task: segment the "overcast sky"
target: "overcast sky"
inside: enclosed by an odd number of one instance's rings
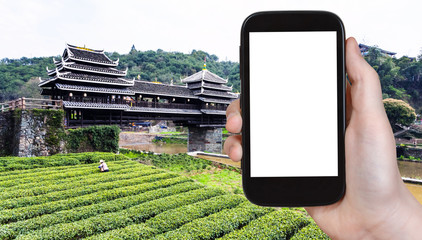
[[[0,0],[0,58],[11,58],[49,56],[61,55],[64,49],[65,43],[96,49],[104,49],[110,52],[128,53],[133,43],[138,50],[155,50],[159,49],[189,53],[194,49],[201,50],[217,55],[222,60],[238,61],[238,48],[240,40],[240,30],[243,20],[253,12],[267,10],[325,10],[334,12],[342,18],[346,29],[346,35],[356,37],[359,42],[371,45],[377,45],[384,49],[398,53],[398,56],[406,55],[414,57],[421,53],[422,41],[422,1],[416,0],[326,0],[322,1],[312,0],[261,0],[257,1],[239,0],[212,0],[208,1],[198,0],[121,0],[117,1],[93,0],[84,1],[76,0],[55,1],[13,0]]]

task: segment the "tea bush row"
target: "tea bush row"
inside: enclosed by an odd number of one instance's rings
[[[53,202],[49,202],[42,204],[19,208],[11,209],[0,211],[0,224],[2,224],[24,220],[39,216],[45,214],[53,213],[59,211],[71,209],[76,207],[89,205],[111,200],[136,194],[139,194],[148,191],[189,181],[194,181],[186,177],[176,177],[155,182],[141,184],[103,191],[86,195]]]
[[[210,199],[163,212],[152,218],[147,220],[145,223],[130,225],[124,228],[117,229],[101,234],[95,235],[89,238],[90,240],[113,239],[143,239],[149,237],[151,237],[156,234],[173,230],[191,221],[220,211],[224,209],[232,208],[245,201],[246,199],[241,196],[228,194],[230,195],[223,195],[211,198]],[[153,231],[143,232],[147,229],[156,229]]]
[[[278,239],[288,239],[296,232],[303,227],[310,223],[310,219],[303,214],[290,210],[282,210],[270,213],[252,221],[247,225],[240,230],[236,230],[219,239],[224,240],[251,239],[269,240]]]
[[[69,223],[59,224],[29,233],[31,234],[18,236],[16,239],[29,239],[33,240],[42,239],[63,239],[61,240],[83,238],[103,232],[118,228],[124,227],[131,224],[141,223],[147,219],[167,210],[204,200],[216,196],[224,194],[224,190],[216,189],[203,188],[201,189],[191,191],[151,201],[117,212],[103,214],[79,221]]]
[[[42,181],[55,180],[57,181],[63,179],[67,179],[72,177],[85,176],[88,174],[94,174],[99,172],[98,166],[94,165],[90,168],[88,168],[76,169],[75,171],[59,172],[51,174],[43,174],[36,176],[32,176],[14,179],[0,182],[0,189],[2,188],[6,188],[22,184],[33,183],[34,183],[34,179],[35,179],[37,183],[41,183]],[[115,165],[119,168],[127,168],[126,164],[122,166],[119,164],[120,166]],[[113,165],[115,164],[107,164],[111,167],[115,166]]]
[[[97,152],[91,152],[89,153],[63,154],[59,154],[51,156],[43,157],[31,157],[27,158],[17,157],[0,157],[0,172],[10,171],[14,170],[18,170],[59,166],[66,166],[99,162],[100,158],[106,161],[112,161],[128,159],[124,155],[111,153]]]
[[[257,218],[275,210],[271,208],[265,208],[254,205],[248,202],[246,202],[241,204],[236,208],[224,210],[204,218],[194,220],[173,231],[158,235],[154,239],[213,239],[219,237],[243,226],[247,224],[251,221]]]
[[[149,168],[144,168],[136,166],[129,166],[125,168],[120,168],[116,166],[112,166],[112,171],[106,174],[101,173],[95,174],[90,174],[86,176],[65,179],[60,181],[53,180],[47,181],[42,182],[42,184],[35,182],[32,184],[20,185],[8,188],[3,189],[3,192],[0,193],[0,200],[24,197],[35,196],[51,192],[64,190],[69,189],[69,184],[71,184],[72,188],[113,181],[133,178],[137,176],[143,176],[154,173],[161,173],[165,170],[161,170]],[[138,164],[140,166],[144,166],[139,164]]]
[[[330,240],[330,238],[314,223],[312,223],[307,226],[303,228],[292,237],[291,240],[306,240],[310,239],[317,240]]]
[[[151,182],[174,177],[179,176],[174,173],[162,173],[158,170],[150,170],[148,171],[144,171],[138,175],[133,178],[124,180],[100,183],[93,185],[83,186],[68,188],[67,190],[51,192],[46,194],[35,196],[24,197],[0,201],[0,210],[9,209],[22,207],[46,203],[85,195],[96,192],[117,188],[134,185]]]
[[[124,197],[113,200],[90,205],[57,212],[22,221],[12,223],[0,226],[0,239],[10,239],[15,237],[20,234],[25,234],[31,231],[43,228],[57,224],[77,221],[101,214],[112,212],[120,211],[139,204],[172,195],[205,187],[204,185],[189,181],[158,189],[145,192],[141,194]]]
[[[11,173],[15,173],[13,174],[0,176],[0,182],[5,181],[23,178],[49,175],[59,173],[75,171],[76,170],[91,169],[94,167],[99,165],[99,163],[95,163],[93,164],[86,164],[76,165],[64,167],[63,166],[59,167],[51,167],[34,169],[27,171],[20,170],[12,171],[8,172]],[[140,164],[136,164],[136,162],[128,160],[120,160],[118,161],[111,162],[109,163],[107,162],[108,165],[113,165],[117,166],[126,165],[138,165]],[[38,171],[33,171],[35,170],[40,170]]]

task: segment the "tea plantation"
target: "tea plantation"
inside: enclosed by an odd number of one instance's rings
[[[78,154],[57,155],[50,157],[28,158],[18,158],[12,157],[0,158],[0,239],[176,239],[329,239],[304,213],[288,209],[279,210],[255,206],[247,201],[242,195],[234,194],[222,188],[210,187],[194,181],[189,177],[154,166],[141,164],[124,156],[110,153],[86,153]],[[111,172],[100,173],[98,169],[98,159],[105,159]]]

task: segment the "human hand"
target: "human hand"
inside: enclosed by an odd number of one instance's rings
[[[397,165],[394,137],[383,106],[381,88],[377,73],[362,57],[355,38],[349,38],[346,42],[346,66],[349,79],[352,85],[347,82],[346,101],[346,120],[347,124],[345,140],[346,162],[346,192],[343,198],[333,205],[305,208],[324,232],[334,239],[419,239],[422,235],[422,231],[420,227],[422,223],[422,207],[407,189],[403,183]],[[238,99],[227,108],[227,122],[226,127],[228,131],[236,133],[240,132],[242,124],[240,111]],[[241,136],[230,136],[226,141],[224,147],[226,153],[235,161],[239,161],[242,157]]]

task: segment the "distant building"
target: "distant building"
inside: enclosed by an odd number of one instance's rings
[[[127,70],[117,70],[119,60],[113,61],[105,55],[103,50],[94,50],[67,44],[60,61],[53,59],[56,69],[46,69],[50,79],[40,79],[41,95],[49,95],[51,99],[63,100],[63,105],[66,115],[65,120],[68,127],[101,124],[127,124],[142,120],[152,120],[156,119],[171,120],[177,123],[190,126],[211,127],[223,127],[225,123],[225,111],[227,107],[239,95],[232,93],[232,87],[226,86],[227,80],[220,77],[205,69],[182,80],[187,86],[180,86],[154,83],[126,78]]]
[[[362,55],[362,56],[366,56],[368,53],[369,49],[373,47],[374,46],[370,46],[363,44],[359,44],[360,51]],[[376,47],[382,54],[387,55],[393,57],[393,56],[397,54],[396,53],[381,49],[381,48]]]

